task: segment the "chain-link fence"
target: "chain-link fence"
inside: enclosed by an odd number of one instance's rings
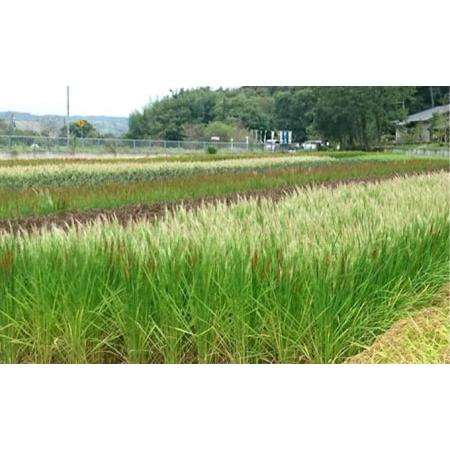
[[[173,141],[142,139],[120,139],[72,138],[68,142],[67,138],[56,138],[33,136],[0,135],[0,154],[7,156],[22,156],[37,157],[47,155],[98,155],[142,155],[175,154],[205,152],[209,147],[213,147],[222,152],[256,152],[265,150],[266,145],[242,142],[211,142],[189,141]]]
[[[389,150],[393,153],[404,154],[415,156],[439,157],[450,157],[450,149],[446,148],[440,149],[428,149],[424,148],[410,149],[399,149],[393,148],[395,149]]]

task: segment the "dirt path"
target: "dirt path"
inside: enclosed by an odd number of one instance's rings
[[[195,210],[205,206],[220,203],[233,204],[246,199],[270,199],[276,202],[298,190],[313,186],[323,186],[334,188],[344,185],[359,184],[374,184],[397,177],[389,174],[389,176],[320,183],[286,187],[237,193],[211,197],[205,197],[189,200],[157,203],[145,205],[137,205],[127,206],[111,209],[95,209],[83,211],[66,212],[44,216],[30,217],[8,220],[0,220],[0,232],[4,231],[19,234],[24,231],[35,232],[44,229],[50,229],[55,226],[64,229],[76,227],[93,222],[97,219],[110,220],[116,220],[123,225],[143,219],[154,221],[166,215],[174,212],[181,207],[187,210]],[[408,174],[403,176],[412,176],[418,174]]]

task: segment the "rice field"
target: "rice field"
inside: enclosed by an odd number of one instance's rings
[[[198,175],[212,175],[242,173],[262,173],[273,170],[282,169],[306,169],[318,166],[336,166],[350,162],[354,164],[372,162],[384,163],[401,162],[405,163],[414,161],[418,164],[433,164],[440,167],[448,167],[448,160],[444,158],[433,160],[422,158],[413,158],[403,155],[377,154],[361,156],[357,154],[353,156],[333,157],[327,153],[319,156],[313,155],[267,155],[263,157],[212,159],[208,160],[196,159],[172,161],[170,159],[101,161],[81,160],[73,161],[67,160],[63,163],[52,160],[48,162],[44,160],[33,164],[0,164],[0,186],[8,188],[41,188],[63,186],[95,185],[109,183],[148,181],[169,178]]]
[[[358,153],[343,152],[338,159],[330,153],[324,155],[296,156],[275,155],[262,157],[254,155],[233,159],[223,154],[212,158],[193,160],[190,156],[178,160],[110,161],[95,160],[91,161],[12,161],[0,166],[0,219],[4,220],[69,212],[120,208],[129,206],[193,200],[247,192],[331,183],[347,182],[442,170],[448,170],[448,159],[433,159],[411,158],[380,154],[368,155],[364,158]]]
[[[49,164],[43,163],[38,165],[17,167],[0,167],[0,178],[2,186],[14,188],[45,187],[71,185],[102,184],[106,183],[153,180],[160,178],[206,174],[235,173],[235,172],[282,168],[308,166],[316,163],[323,164],[332,159],[327,157],[292,157],[288,156],[275,158],[271,157],[263,158],[240,159],[188,162],[148,162],[140,161],[118,164],[114,163],[92,164],[87,163]]]
[[[429,304],[449,278],[449,175],[445,172],[429,174],[402,176],[376,184],[305,187],[276,202],[270,199],[244,200],[232,205],[221,203],[191,211],[181,208],[155,222],[143,220],[125,227],[116,222],[98,220],[92,224],[66,230],[56,228],[18,234],[0,232],[0,361],[6,363],[340,363],[357,354],[400,319]],[[60,171],[51,167],[35,169],[1,168],[1,181],[58,177]],[[203,169],[213,177],[231,175],[243,161],[230,164],[187,165],[186,179]],[[448,161],[414,160],[417,165],[411,172],[448,169]],[[64,176],[97,176],[94,168],[77,166],[74,172],[63,169]],[[101,175],[154,170],[108,166]],[[341,162],[296,160],[295,164],[327,164],[339,173]],[[387,170],[395,160],[369,163]],[[261,159],[256,170],[267,165],[276,170],[281,169]],[[244,163],[245,170],[255,170],[253,161]],[[155,174],[168,168],[163,164],[154,169]],[[365,164],[358,161],[352,170],[356,171]],[[404,159],[395,164],[411,164]]]
[[[430,159],[380,153],[341,152],[300,155],[201,155],[146,159],[0,161],[0,363],[337,363],[359,360],[357,356],[395,323],[429,304],[449,278],[449,161],[443,158]],[[158,221],[143,215],[125,224],[122,217],[148,205],[160,210]],[[60,227],[51,223],[66,224],[64,216],[54,223],[49,216],[68,212],[79,225]],[[182,202],[196,200],[198,205],[194,210]],[[49,224],[39,229],[25,225],[29,223]],[[83,220],[83,212],[90,212],[90,221]],[[264,193],[253,198],[245,193]],[[239,195],[230,203],[229,195]]]

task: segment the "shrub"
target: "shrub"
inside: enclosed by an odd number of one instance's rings
[[[14,159],[18,158],[19,156],[19,150],[15,148],[14,148],[10,150],[10,157]]]

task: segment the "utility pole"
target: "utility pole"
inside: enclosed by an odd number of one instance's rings
[[[433,88],[431,85],[429,88],[430,92],[430,95],[432,107],[433,108],[435,107],[435,103],[434,96]]]
[[[15,116],[14,113],[11,113],[10,120],[10,125],[9,127],[11,136],[12,134],[13,136],[16,128]]]
[[[69,149],[70,143],[70,88],[71,87],[67,86],[67,117],[66,121],[67,133],[67,146]]]

